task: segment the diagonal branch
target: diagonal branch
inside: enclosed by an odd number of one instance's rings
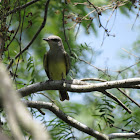
[[[130,100],[140,108],[140,104],[139,104],[129,96],[121,89],[119,88],[116,89],[119,91]],[[81,79],[81,81],[94,81],[107,82],[107,80],[96,78],[83,78],[85,79]]]
[[[130,114],[133,112],[123,104],[117,97],[110,93],[104,90],[100,91],[107,96],[114,100],[121,106]]]
[[[116,88],[130,100],[140,108],[140,104],[139,104],[129,96],[122,90],[120,88]]]
[[[99,140],[108,140],[118,138],[140,138],[140,134],[136,132],[134,133],[112,133],[108,135],[103,134],[97,131],[92,129],[85,125],[79,122],[73,118],[69,116],[59,109],[55,104],[47,102],[37,101],[23,101],[27,106],[32,108],[41,109],[41,108],[50,110],[52,112],[59,118],[68,124],[77,129],[98,139]]]
[[[41,31],[44,27],[46,23],[47,17],[48,8],[50,0],[48,0],[45,5],[44,19],[40,27],[32,39],[28,45],[15,56],[15,59],[16,59],[29,48],[34,41],[37,37]],[[14,61],[14,60],[11,60],[11,61],[7,68],[8,69],[11,67]]]
[[[25,104],[29,107],[40,109],[42,108],[47,109],[48,109],[52,112],[58,117],[68,124],[79,130],[92,136],[100,140],[109,140],[107,136],[106,135],[99,132],[90,128],[87,126],[79,122],[73,118],[67,115],[56,106],[55,104],[47,102],[37,101],[24,101]]]
[[[6,69],[5,69],[3,64],[0,62],[0,100],[0,104],[3,108],[6,114],[6,117],[8,122],[8,126],[9,126],[12,133],[12,135],[13,139],[18,140],[23,140],[24,136],[24,134],[22,134],[26,131],[29,132],[32,136],[34,140],[47,140],[50,138],[47,132],[42,125],[34,121],[30,113],[27,109],[26,107],[21,101],[19,96],[16,92],[13,87],[12,82],[8,74],[7,72],[6,74]],[[26,120],[25,118],[26,115]],[[41,132],[41,136],[40,134]]]

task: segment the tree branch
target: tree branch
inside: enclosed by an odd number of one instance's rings
[[[83,124],[79,122],[73,118],[67,115],[56,106],[55,104],[47,102],[37,101],[22,101],[29,107],[35,108],[39,109],[37,108],[42,109],[40,108],[48,109],[52,112],[58,117],[68,124],[79,130],[92,136],[100,140],[109,140],[107,136],[106,135],[99,132],[90,128]]]
[[[41,109],[41,108],[50,110],[52,112],[58,117],[65,122],[75,128],[79,130],[96,138],[100,140],[104,139],[107,140],[118,138],[140,138],[140,134],[136,132],[137,133],[112,133],[108,135],[103,134],[97,131],[92,129],[85,125],[79,122],[73,118],[69,116],[59,109],[55,104],[47,102],[39,101],[22,101],[29,107],[34,108],[39,109],[37,108]]]
[[[132,133],[113,133],[108,135],[109,139],[110,140],[110,139],[123,138],[140,138],[140,134]]]
[[[22,96],[26,96],[39,91],[50,90],[65,90],[73,92],[79,92],[77,93],[86,92],[98,91],[105,90],[115,88],[131,88],[132,86],[134,87],[140,84],[140,78],[130,78],[128,79],[119,80],[113,81],[109,81],[101,83],[90,83],[78,80],[74,80],[56,81],[50,81],[42,82],[30,85],[26,87],[19,89],[18,92],[20,92]]]
[[[16,12],[21,10],[29,6],[38,1],[40,0],[33,0],[21,6],[17,7],[11,11],[7,12],[4,16],[0,17],[1,20],[2,18],[14,13],[16,13]]]
[[[130,97],[122,90],[119,88],[117,88],[118,90],[130,100],[140,108],[140,104],[139,104],[134,100]]]
[[[28,86],[20,89],[18,91],[23,97],[36,92],[46,90],[59,90],[61,89],[73,92],[88,92],[97,91],[101,92],[107,96],[114,100],[121,106],[129,113],[133,112],[123,104],[117,97],[110,93],[104,90],[107,90],[105,89],[117,88],[128,87],[129,85],[131,86],[136,84],[140,84],[140,78],[131,78],[129,79],[119,80],[115,81],[111,81],[100,83],[88,83],[83,81],[77,80],[68,80],[64,82],[65,81],[49,81],[38,83],[31,85]]]
[[[24,132],[23,130],[29,131],[31,135],[32,134],[34,140],[40,140],[38,139],[44,140],[44,139],[48,140],[49,138],[47,131],[45,131],[44,127],[38,123],[34,121],[31,115],[24,104],[20,101],[20,97],[19,96],[14,89],[11,81],[10,78],[6,72],[6,69],[5,69],[3,64],[0,61],[0,102],[6,113],[8,124],[10,126],[13,137],[16,140],[23,140],[24,137],[23,132]],[[26,120],[25,118],[26,116]]]
[[[45,5],[44,19],[40,27],[32,39],[28,45],[15,56],[15,59],[16,59],[29,48],[34,41],[37,37],[41,31],[44,27],[46,23],[47,17],[47,13],[50,0],[48,0]],[[11,60],[11,61],[7,68],[8,69],[11,67],[14,61],[14,60]]]
[[[134,100],[129,96],[121,89],[119,88],[116,89],[119,91],[130,100],[140,108],[140,103],[139,105],[136,101],[135,103],[135,100]],[[107,80],[96,78],[85,78],[83,79],[79,79],[82,81],[96,81],[107,82]]]
[[[117,97],[110,93],[104,90],[100,91],[107,96],[114,100],[121,106],[130,114],[133,112],[123,104]]]

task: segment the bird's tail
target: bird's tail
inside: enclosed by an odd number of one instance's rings
[[[61,101],[68,100],[69,100],[69,96],[67,92],[68,91],[59,90],[59,96]]]

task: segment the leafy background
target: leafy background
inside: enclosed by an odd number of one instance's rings
[[[107,27],[105,26],[109,17],[112,13],[113,9],[108,9],[102,12],[101,18],[101,22],[106,29],[111,30],[110,32],[105,32],[105,28],[99,27],[99,20],[96,12],[92,13],[85,20],[79,21],[92,10],[95,10],[92,7],[80,0],[76,0],[72,1],[68,0],[68,4],[66,4],[60,0],[58,1],[50,1],[48,12],[47,23],[36,39],[27,51],[22,54],[19,58],[15,60],[12,66],[9,70],[12,78],[15,84],[16,90],[30,84],[47,80],[47,77],[44,71],[42,63],[44,54],[50,47],[42,39],[52,34],[60,36],[62,39],[66,50],[71,56],[71,70],[67,78],[69,79],[93,77],[109,80],[113,80],[122,79],[139,76],[139,63],[135,63],[139,61],[139,47],[140,43],[139,36],[139,19],[137,19],[137,14],[139,10],[138,4],[131,7],[132,3],[127,0],[125,5],[121,7],[117,7],[113,15],[115,17],[109,19]],[[126,130],[126,132],[138,130],[140,120],[139,113],[140,115],[140,110],[118,91],[115,89],[110,91],[115,95],[133,111],[133,113],[129,114],[109,98],[98,92],[86,93],[70,93],[70,101],[60,102],[57,91],[45,91],[41,93],[31,95],[24,98],[27,100],[39,100],[48,102],[50,97],[54,101],[56,105],[60,107],[64,112],[90,127],[104,133],[121,132]],[[18,12],[8,16],[6,20],[2,19],[1,21],[1,29],[5,36],[5,51],[3,55],[3,62],[7,67],[13,58],[14,59],[16,54],[20,52],[32,39],[34,35],[42,24],[44,13],[44,6],[46,1],[42,0]],[[46,115],[44,116],[34,109],[29,109],[35,118],[43,122],[51,134],[52,139],[93,139],[92,137],[78,131],[62,121],[49,111],[43,110]],[[132,42],[128,47],[124,46],[131,54],[117,51],[114,53],[112,48],[113,46],[115,50],[116,44],[108,49],[106,46],[111,44],[114,34],[119,36],[118,33],[113,27],[119,26],[123,33],[124,31],[120,23],[127,17],[127,21],[133,19],[130,28],[134,25],[133,29],[138,34],[136,39],[134,40],[132,35]],[[3,0],[0,4],[1,11],[0,16],[13,9],[28,2],[28,0],[12,0],[7,6]],[[97,7],[107,6],[113,3],[109,0],[98,0],[100,1],[90,0]],[[139,102],[138,90],[127,90],[126,88],[125,92],[134,99]],[[65,40],[63,24],[63,10],[65,7],[65,20],[64,24],[68,40],[71,50],[68,47],[68,45]],[[3,129],[10,135],[8,126],[5,120],[5,114],[1,110],[1,116],[4,122]],[[104,56],[112,53],[117,54],[118,58],[117,60],[110,60],[109,56]],[[131,40],[131,37],[127,38],[127,32],[125,32],[123,39],[116,42]],[[82,61],[79,60],[81,59],[98,67],[99,69],[97,69]],[[127,68],[127,67],[134,63],[134,67]],[[118,67],[115,72],[111,69]],[[46,94],[49,98],[44,97],[42,94]],[[27,132],[25,135],[31,138]],[[100,69],[105,69],[103,73]],[[2,29],[6,26],[7,30]],[[103,53],[107,50],[107,54]],[[15,36],[15,39],[11,39]],[[123,47],[124,43],[121,44]]]

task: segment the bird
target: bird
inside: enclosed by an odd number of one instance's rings
[[[62,40],[59,36],[53,35],[52,35],[47,38],[43,38],[44,41],[47,41],[50,47],[49,51],[45,53],[43,61],[43,65],[46,73],[50,81],[51,80],[64,80],[66,79],[66,75],[67,75],[70,69],[70,58],[67,52],[65,51],[64,46]],[[59,90],[59,96],[61,101],[68,100],[69,100],[69,96],[67,92],[68,91],[63,90]]]

